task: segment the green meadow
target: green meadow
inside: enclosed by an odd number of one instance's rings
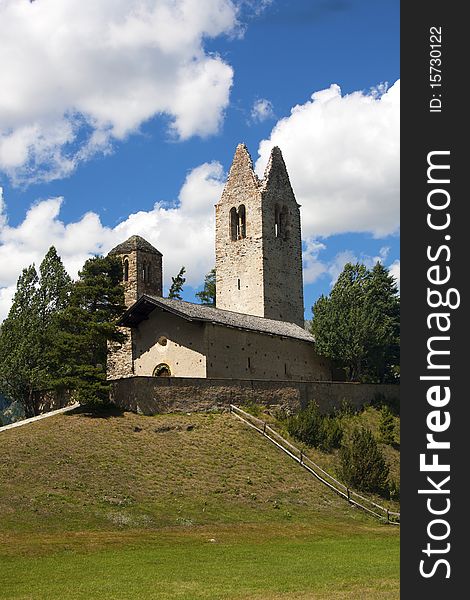
[[[348,505],[259,435],[227,414],[197,414],[144,416],[128,413],[83,411],[59,416],[0,433],[0,598],[30,600],[121,599],[196,599],[399,599],[399,528],[383,524]]]

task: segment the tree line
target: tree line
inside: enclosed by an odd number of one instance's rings
[[[9,399],[18,401],[23,405],[26,417],[37,415],[44,392],[58,393],[66,391],[73,393],[74,399],[82,403],[103,401],[107,398],[106,369],[107,340],[123,341],[123,335],[114,324],[124,310],[124,296],[122,284],[122,265],[117,257],[95,257],[86,261],[75,283],[69,277],[55,248],[51,247],[41,263],[38,272],[33,264],[24,269],[17,282],[17,287],[9,314],[1,326],[0,337],[0,389]]]

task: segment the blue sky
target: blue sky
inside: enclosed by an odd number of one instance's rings
[[[189,275],[184,297],[191,300],[204,275],[213,265],[212,211],[238,143],[245,141],[261,174],[271,145],[280,144],[302,212],[305,249],[305,302],[307,318],[315,298],[328,290],[346,260],[360,260],[370,264],[379,258],[399,277],[398,196],[398,111],[399,49],[399,2],[395,0],[290,0],[257,2],[221,0],[147,0],[142,3],[131,0],[102,1],[100,8],[83,12],[88,0],[37,0],[33,3],[4,0],[0,6],[0,21],[7,33],[0,42],[0,62],[7,65],[0,105],[0,185],[3,189],[3,207],[0,216],[0,258],[6,267],[0,278],[0,318],[5,315],[21,268],[39,260],[53,242],[73,276],[88,255],[108,249],[132,233],[140,233],[163,252],[166,281],[185,263]]]

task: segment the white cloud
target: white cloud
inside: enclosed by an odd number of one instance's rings
[[[399,80],[392,86],[379,85],[368,93],[356,92],[342,97],[340,87],[333,84],[329,88],[312,94],[311,100],[302,105],[295,106],[288,117],[281,119],[274,127],[269,138],[260,143],[256,170],[261,175],[267,163],[272,146],[277,145],[281,148],[298,202],[302,205],[303,238],[328,236],[346,232],[371,232],[376,238],[398,232],[399,221]]]
[[[390,268],[390,273],[395,279],[399,288],[400,288],[400,260],[396,260],[390,265],[389,270]]]
[[[254,102],[251,112],[251,118],[253,122],[262,122],[266,120],[274,117],[274,112],[272,103],[266,99],[259,99]]]
[[[220,128],[232,83],[233,69],[218,56],[204,51],[204,39],[224,35],[234,35],[238,31],[237,9],[232,0],[79,0],[40,0],[32,3],[15,0],[3,0],[0,4],[0,63],[2,67],[0,102],[0,166],[14,181],[50,179],[67,175],[82,161],[100,151],[109,152],[113,141],[124,139],[155,115],[166,115],[170,120],[170,132],[179,139],[214,134]]]
[[[162,202],[157,202],[152,210],[134,213],[114,228],[105,227],[96,213],[89,212],[78,221],[66,224],[60,219],[60,210],[63,202],[63,198],[53,198],[41,201],[30,208],[22,222],[16,227],[9,226],[0,187],[0,263],[2,267],[0,275],[0,321],[7,315],[16,286],[17,279],[23,268],[34,262],[37,267],[50,246],[55,246],[68,272],[75,277],[86,259],[97,253],[106,253],[113,247],[135,233],[141,235],[161,251],[164,256],[164,279],[167,286],[183,264],[187,270],[187,283],[194,287],[202,284],[205,274],[214,266],[214,204],[220,199],[225,179],[222,166],[217,162],[203,164],[189,172],[179,194],[178,205],[172,208],[166,208]]]
[[[373,256],[362,253],[359,254],[349,249],[338,252],[331,260],[323,261],[320,255],[322,251],[326,250],[327,246],[323,243],[309,237],[306,241],[303,253],[304,279],[304,284],[309,284],[313,283],[323,276],[330,278],[330,285],[333,286],[347,263],[361,263],[370,269],[378,262],[385,265],[391,248],[385,246],[380,249],[378,255]],[[388,266],[390,273],[396,277],[398,271],[398,282],[399,280],[399,260],[395,260],[392,264]]]

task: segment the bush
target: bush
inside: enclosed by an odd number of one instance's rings
[[[343,431],[340,420],[336,417],[325,415],[321,415],[317,404],[311,404],[307,408],[292,416],[287,418],[286,423],[286,428],[290,435],[307,444],[328,452],[335,448],[339,447],[343,436]]]
[[[387,492],[388,488],[388,483],[389,467],[372,433],[369,429],[355,428],[352,432],[349,440],[341,446],[339,454],[340,464],[340,475],[346,484],[359,490],[383,494]]]
[[[249,401],[245,403],[244,403],[241,408],[246,412],[257,418],[261,417],[263,410],[264,407],[254,401]]]
[[[378,427],[379,431],[380,439],[383,443],[392,445],[395,441],[395,422],[394,417],[387,405],[382,407],[380,414],[380,419]]]
[[[389,486],[389,494],[390,500],[400,501],[400,482],[394,479],[390,481]]]

